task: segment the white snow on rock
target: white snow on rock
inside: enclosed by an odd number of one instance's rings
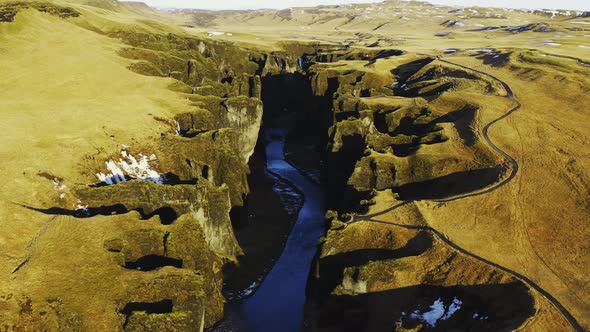
[[[491,48],[486,48],[482,49],[475,49],[469,50],[467,51],[472,53],[474,53],[472,52],[483,54],[491,54],[495,52],[495,49]]]
[[[54,187],[57,190],[62,191],[66,189],[67,189],[67,185],[64,184],[57,181],[53,181]]]
[[[413,312],[410,316],[411,318],[420,320],[429,324],[430,326],[435,327],[438,320],[442,318],[445,313],[445,309],[443,301],[438,299],[430,306],[431,310],[427,312],[421,313],[417,310]]]
[[[439,320],[446,320],[450,318],[453,314],[461,308],[462,303],[463,302],[456,298],[455,297],[447,309],[443,302],[440,298],[436,300],[430,307],[431,310],[423,313],[417,310],[410,314],[410,318],[419,320],[425,322],[431,326],[431,327],[435,327]]]
[[[109,173],[97,173],[96,175],[100,181],[110,185],[126,181],[126,177],[129,177],[133,179],[138,179],[146,181],[150,181],[159,184],[163,184],[165,178],[156,171],[152,169],[150,162],[158,161],[153,153],[150,157],[139,154],[139,160],[126,151],[121,151],[122,158],[117,161],[110,160],[105,163]]]
[[[538,46],[561,46],[561,44],[557,43],[552,40],[546,40],[541,43],[535,44]]]
[[[233,36],[233,33],[223,32],[216,31],[207,32],[209,37],[222,36],[224,35],[229,36]]]
[[[551,19],[552,19],[560,13],[556,11],[552,11],[546,10],[543,12],[550,14],[552,14]]]
[[[242,291],[241,295],[244,297],[251,295],[259,286],[261,284],[257,281],[254,281],[249,287]]]
[[[65,199],[68,186],[64,184],[59,181],[54,180],[53,183],[55,190],[56,190],[60,193],[59,194],[60,199]]]
[[[453,314],[461,308],[462,302],[463,301],[461,301],[455,297],[452,302],[444,316],[440,319],[445,320],[446,320],[450,318]]]

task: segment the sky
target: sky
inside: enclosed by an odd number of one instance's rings
[[[382,1],[368,0],[137,0],[145,2],[151,6],[168,8],[172,7],[181,8],[214,9],[241,9],[274,8],[281,9],[290,7],[340,4],[349,3],[373,3]],[[431,3],[466,6],[469,5],[473,6],[496,7],[523,8],[538,9],[536,8],[586,10],[590,10],[590,0],[563,0],[559,1],[555,0],[430,0]]]

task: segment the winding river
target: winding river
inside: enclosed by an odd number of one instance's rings
[[[324,195],[320,187],[301,174],[298,170],[285,161],[283,152],[287,130],[282,128],[268,128],[265,133],[267,142],[266,150],[267,168],[295,186],[303,193],[305,201],[299,213],[298,218],[290,234],[284,249],[272,269],[252,296],[238,303],[231,305],[226,315],[231,317],[233,330],[249,332],[273,331],[290,332],[301,331],[305,298],[305,290],[309,272],[317,247],[318,240],[324,233]]]

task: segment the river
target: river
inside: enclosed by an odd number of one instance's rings
[[[265,131],[267,144],[266,148],[267,168],[298,188],[304,194],[304,203],[282,253],[271,270],[253,295],[237,303],[226,306],[226,317],[231,323],[225,326],[222,331],[251,332],[262,332],[273,331],[290,332],[301,331],[302,325],[306,285],[310,268],[316,251],[319,238],[324,235],[325,230],[323,221],[325,212],[324,197],[321,187],[304,176],[284,160],[284,147],[287,130],[282,128],[270,128]],[[255,183],[251,186],[255,191]]]

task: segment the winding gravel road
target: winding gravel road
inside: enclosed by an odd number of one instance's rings
[[[460,247],[435,229],[429,226],[413,226],[393,223],[372,219],[415,201],[407,201],[384,210],[380,212],[368,215],[354,215],[352,220],[348,223],[362,222],[362,221],[379,223],[409,229],[416,229],[429,231],[435,236],[459,252],[492,266],[505,272],[520,280],[538,292],[543,296],[558,310],[563,314],[575,331],[582,332],[586,331],[577,321],[569,311],[551,294],[536,283],[525,276],[515,271],[488,260]],[[509,176],[498,182],[491,185],[484,189],[473,192],[448,197],[443,199],[427,200],[425,201],[442,202],[448,202],[465,198],[477,196],[489,193],[503,186],[512,180],[516,175],[519,169],[518,162],[506,152],[499,148],[490,138],[488,134],[490,127],[509,116],[522,107],[522,105],[515,97],[511,88],[507,83],[492,75],[476,69],[449,61],[437,56],[436,59],[442,62],[484,75],[501,84],[507,93],[506,98],[513,102],[514,107],[504,114],[484,126],[482,130],[482,135],[489,146],[505,158],[507,162],[511,164],[511,172]]]
[[[503,186],[509,182],[515,177],[519,170],[519,166],[516,160],[492,142],[488,134],[489,128],[498,122],[506,118],[521,108],[522,104],[516,99],[512,90],[507,83],[492,75],[479,70],[445,60],[439,57],[436,57],[439,61],[478,73],[500,83],[505,90],[507,95],[506,98],[514,103],[514,107],[501,116],[490,122],[482,128],[482,136],[490,147],[504,157],[507,162],[511,164],[511,172],[509,176],[485,189],[470,193],[458,195],[443,199],[432,201],[443,202],[448,202],[469,197],[477,196],[489,193]]]

